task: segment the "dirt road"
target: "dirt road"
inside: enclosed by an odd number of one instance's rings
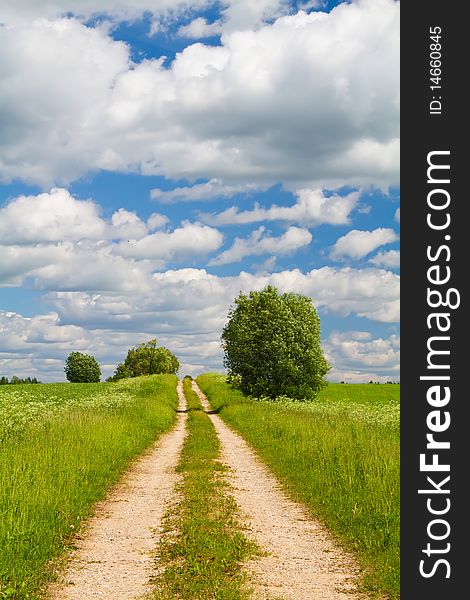
[[[337,546],[326,529],[308,515],[305,509],[288,498],[265,466],[242,438],[227,427],[218,415],[211,414],[208,402],[194,381],[193,387],[214,424],[222,445],[222,461],[229,467],[231,492],[239,508],[246,535],[256,541],[266,555],[252,560],[245,566],[254,584],[254,598],[261,600],[357,600],[364,597],[355,591],[359,570],[353,559]],[[158,546],[162,518],[170,502],[175,501],[176,467],[185,436],[186,413],[180,411],[176,428],[161,437],[153,449],[137,461],[125,477],[96,509],[95,514],[76,541],[77,549],[71,553],[69,563],[59,582],[50,587],[49,597],[54,600],[88,600],[99,598],[110,600],[138,599],[152,590],[149,584],[156,567],[151,555]],[[177,389],[181,411],[186,406],[181,381]]]

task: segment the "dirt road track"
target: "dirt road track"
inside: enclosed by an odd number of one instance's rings
[[[230,467],[230,482],[233,487],[232,493],[248,526],[248,533],[268,555],[251,561],[247,566],[255,584],[255,598],[262,600],[281,598],[288,600],[356,600],[363,597],[355,591],[359,570],[353,559],[336,545],[327,530],[319,523],[308,516],[305,509],[288,498],[281,490],[275,479],[243,439],[227,427],[217,414],[209,414],[222,443],[222,460]],[[193,388],[198,395],[206,411],[211,410],[207,400],[194,381]]]
[[[134,464],[126,476],[110,493],[105,501],[98,503],[94,515],[76,542],[77,549],[72,552],[67,568],[59,582],[50,587],[49,597],[54,600],[90,600],[100,598],[108,600],[124,600],[138,598],[148,591],[149,581],[153,573],[154,561],[151,556],[159,541],[159,527],[164,513],[173,495],[177,477],[175,470],[184,440],[186,413],[179,412],[176,427],[162,436],[154,447]],[[180,381],[178,387],[179,409],[183,410],[186,405]]]
[[[229,467],[231,490],[246,526],[246,535],[255,540],[267,555],[252,560],[245,566],[253,580],[256,600],[357,600],[366,598],[355,591],[359,570],[353,559],[336,545],[326,529],[308,515],[305,509],[288,498],[265,466],[242,438],[227,427],[218,415],[209,413],[222,444],[222,461]],[[48,589],[51,600],[127,600],[141,598],[151,591],[150,581],[156,570],[152,554],[158,546],[162,518],[169,504],[175,500],[176,467],[185,436],[186,413],[179,411],[177,426],[170,432],[163,435],[153,449],[137,460],[124,478],[96,508],[95,513],[76,540],[76,549],[70,553],[69,562],[59,581]],[[207,413],[210,409],[207,400],[194,381],[193,386]],[[181,381],[178,390],[180,411],[186,407]]]

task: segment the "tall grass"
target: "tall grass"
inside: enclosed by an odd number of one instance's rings
[[[165,530],[159,550],[160,558],[159,565],[165,569],[155,581],[155,598],[167,600],[181,599],[188,600],[241,600],[251,597],[241,567],[241,562],[257,551],[256,545],[245,538],[237,522],[236,506],[224,477],[226,469],[219,461],[220,445],[215,429],[208,416],[203,412],[199,399],[191,387],[190,378],[184,378],[184,389],[188,410],[188,435],[184,444],[178,467],[183,479],[179,490],[181,498],[177,505],[169,510],[165,518]]]
[[[399,386],[351,385],[330,384],[314,402],[300,403],[284,399],[278,402],[258,401],[244,397],[225,383],[225,376],[206,374],[197,378],[198,383],[222,418],[242,434],[276,474],[286,490],[293,498],[304,503],[315,516],[319,517],[344,544],[355,551],[364,570],[363,588],[372,594],[396,599],[399,595]],[[379,400],[376,391],[383,395]]]
[[[177,404],[175,375],[165,375],[139,378],[115,383],[87,384],[56,384],[36,386],[2,386],[16,390],[0,391],[0,516],[0,598],[36,598],[42,584],[52,577],[52,559],[60,555],[80,527],[80,522],[90,514],[93,503],[105,496],[106,491],[118,478],[133,457],[139,454],[173,423]]]

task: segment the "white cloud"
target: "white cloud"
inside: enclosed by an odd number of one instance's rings
[[[100,207],[92,201],[76,199],[65,189],[54,189],[49,193],[15,198],[0,210],[0,236],[3,243],[0,248],[3,259],[0,268],[0,284],[7,286],[20,286],[26,277],[31,277],[39,289],[111,291],[123,290],[144,292],[148,287],[151,274],[155,269],[163,269],[167,262],[186,260],[206,255],[222,246],[223,236],[218,230],[203,224],[185,222],[175,229],[151,232],[168,224],[168,217],[157,213],[151,214],[146,224],[137,214],[121,208],[113,213],[109,221],[100,217]]]
[[[303,13],[283,17],[254,31],[236,31],[223,34],[223,47],[206,47],[198,43],[185,48],[168,69],[161,60],[148,60],[133,66],[127,46],[108,37],[103,29],[91,29],[72,19],[28,22],[0,29],[0,53],[10,58],[0,66],[3,84],[0,95],[3,117],[0,126],[0,177],[6,180],[17,178],[46,185],[69,181],[96,169],[164,175],[176,179],[220,179],[228,186],[248,182],[265,186],[281,181],[290,188],[383,185],[398,182],[399,88],[399,3],[389,0],[360,0],[339,5],[329,13]],[[242,28],[246,3],[232,3],[232,24],[236,24],[235,8],[240,8],[237,28]]]
[[[252,269],[254,269],[257,275],[266,275],[270,273],[274,270],[276,263],[277,259],[275,256],[271,256],[261,263],[252,265]]]
[[[256,230],[247,238],[236,238],[232,246],[214,258],[210,260],[208,264],[212,266],[216,266],[239,262],[244,258],[248,256],[254,256],[266,254],[283,255],[287,255],[307,246],[312,240],[312,236],[308,229],[291,226],[281,235],[277,237],[273,237],[266,233],[266,228],[263,225]]]
[[[188,24],[179,28],[178,32],[178,36],[194,39],[202,38],[220,35],[224,29],[221,21],[210,23],[203,17],[197,17]]]
[[[198,17],[194,19],[187,25],[181,27],[178,31],[179,36],[195,39],[212,36],[237,31],[243,31],[255,29],[263,22],[277,18],[290,12],[290,4],[288,0],[257,0],[254,2],[251,0],[227,0],[223,3],[225,7],[221,12],[221,19],[212,23],[208,23],[206,19],[202,17]]]
[[[400,223],[400,208],[398,208],[395,212],[395,213],[394,217],[397,222]]]
[[[204,270],[187,268],[154,273],[151,278],[151,290],[139,295],[128,293],[96,294],[82,292],[52,292],[49,298],[64,323],[107,328],[123,327],[138,330],[148,329],[157,333],[171,333],[210,332],[219,335],[225,321],[229,306],[240,291],[260,290],[270,283],[283,292],[291,291],[312,297],[315,306],[322,311],[343,316],[353,314],[384,322],[397,322],[399,318],[399,277],[391,272],[377,269],[336,269],[326,267],[305,273],[297,269],[262,275],[243,272],[236,276],[217,276],[208,273]]]
[[[109,222],[100,216],[101,207],[92,200],[83,200],[73,197],[67,189],[53,188],[50,192],[13,198],[4,207],[0,208],[0,238],[3,244],[31,244],[70,241],[78,242],[82,240],[91,241],[140,239],[144,237],[152,230],[164,227],[170,221],[167,217],[158,213],[153,213],[145,224],[136,213],[121,208],[113,213]]]
[[[149,35],[152,36],[172,22],[199,9],[203,9],[218,4],[213,0],[40,0],[16,0],[3,6],[0,23],[10,24],[42,18],[53,19],[69,14],[81,19],[88,19],[93,16],[104,15],[109,19],[131,21],[141,18],[145,15],[153,15]],[[203,37],[228,31],[255,28],[264,21],[289,12],[289,2],[282,0],[225,0],[222,4],[222,18],[214,24],[208,24],[203,17],[194,18],[187,26],[180,28],[179,35],[191,38]]]
[[[296,192],[297,200],[295,204],[290,206],[280,206],[273,204],[268,209],[256,204],[253,210],[240,211],[237,206],[233,206],[218,214],[202,213],[198,216],[202,221],[212,225],[246,224],[262,221],[276,221],[293,222],[309,226],[314,226],[322,224],[341,225],[348,224],[350,213],[356,205],[359,197],[359,192],[352,192],[344,196],[333,194],[327,198],[321,189],[303,189]]]
[[[400,340],[398,335],[393,334],[387,338],[373,338],[369,332],[357,331],[340,332],[334,331],[323,345],[327,360],[332,364],[333,368],[329,378],[333,380],[342,380],[352,382],[357,382],[395,380],[399,379],[400,355]],[[381,376],[377,377],[378,372]]]
[[[332,259],[339,260],[345,258],[360,259],[382,245],[394,242],[398,240],[398,235],[392,229],[386,228],[378,228],[372,231],[351,230],[345,235],[338,239],[332,248],[330,255]]]
[[[382,266],[388,268],[398,268],[400,265],[400,250],[391,250],[386,252],[380,252],[369,260],[370,263],[376,266],[380,267]]]
[[[0,238],[3,244],[51,242],[62,241],[66,239],[78,241],[83,238],[92,239],[103,239],[106,235],[107,224],[99,217],[99,208],[94,202],[87,200],[75,200],[67,190],[54,188],[48,193],[44,193],[37,196],[19,196],[0,209]]]
[[[376,372],[378,371],[353,370],[339,369],[332,368],[328,373],[326,377],[327,380],[333,382],[342,382],[351,384],[358,383],[370,383],[371,381],[374,383],[385,383],[392,382],[399,383],[400,379],[399,374],[394,373],[390,373],[386,375],[381,375]]]
[[[140,259],[161,259],[165,261],[188,259],[194,256],[204,256],[219,248],[223,242],[223,236],[218,230],[202,224],[185,222],[181,227],[169,232],[157,232],[138,240],[133,240],[127,243],[123,241],[116,251],[124,257]]]
[[[125,209],[121,208],[114,212],[111,218],[112,229],[113,231],[112,236],[116,239],[122,239],[126,238],[139,239],[145,236],[148,231],[148,226],[133,212],[128,211]]]
[[[194,9],[205,7],[210,3],[206,0],[66,0],[16,0],[12,2],[2,2],[0,22],[11,24],[41,18],[53,19],[67,14],[71,14],[80,18],[87,19],[95,15],[108,15],[108,17],[120,20],[132,20],[140,18],[146,13],[158,16],[165,16],[176,15],[190,7]]]
[[[153,189],[150,194],[151,198],[165,204],[182,201],[186,202],[206,200],[213,200],[217,198],[225,198],[230,197],[236,194],[248,194],[257,191],[263,191],[265,187],[252,184],[228,185],[224,185],[222,181],[218,179],[211,179],[210,181],[192,186],[181,187],[170,190]]]
[[[52,264],[60,260],[62,255],[62,249],[57,245],[39,245],[30,247],[20,246],[6,246],[0,245],[0,255],[2,259],[0,262],[0,285],[3,287],[18,286],[22,284],[25,277],[32,273],[36,269],[40,268],[46,265]]]
[[[147,226],[149,231],[152,231],[156,229],[160,229],[165,227],[169,222],[169,218],[164,215],[157,213],[152,213],[147,221]]]

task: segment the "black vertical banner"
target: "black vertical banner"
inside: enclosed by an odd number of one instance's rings
[[[401,599],[406,600],[444,598],[451,600],[468,597],[468,541],[470,530],[466,513],[469,502],[466,490],[470,475],[467,461],[470,457],[469,405],[470,357],[467,341],[469,335],[467,289],[470,232],[468,219],[469,191],[464,183],[470,172],[470,155],[464,146],[469,129],[467,113],[464,109],[468,72],[467,26],[462,3],[430,0],[426,2],[406,2],[401,5],[401,269],[402,278],[401,299],[401,428]]]

